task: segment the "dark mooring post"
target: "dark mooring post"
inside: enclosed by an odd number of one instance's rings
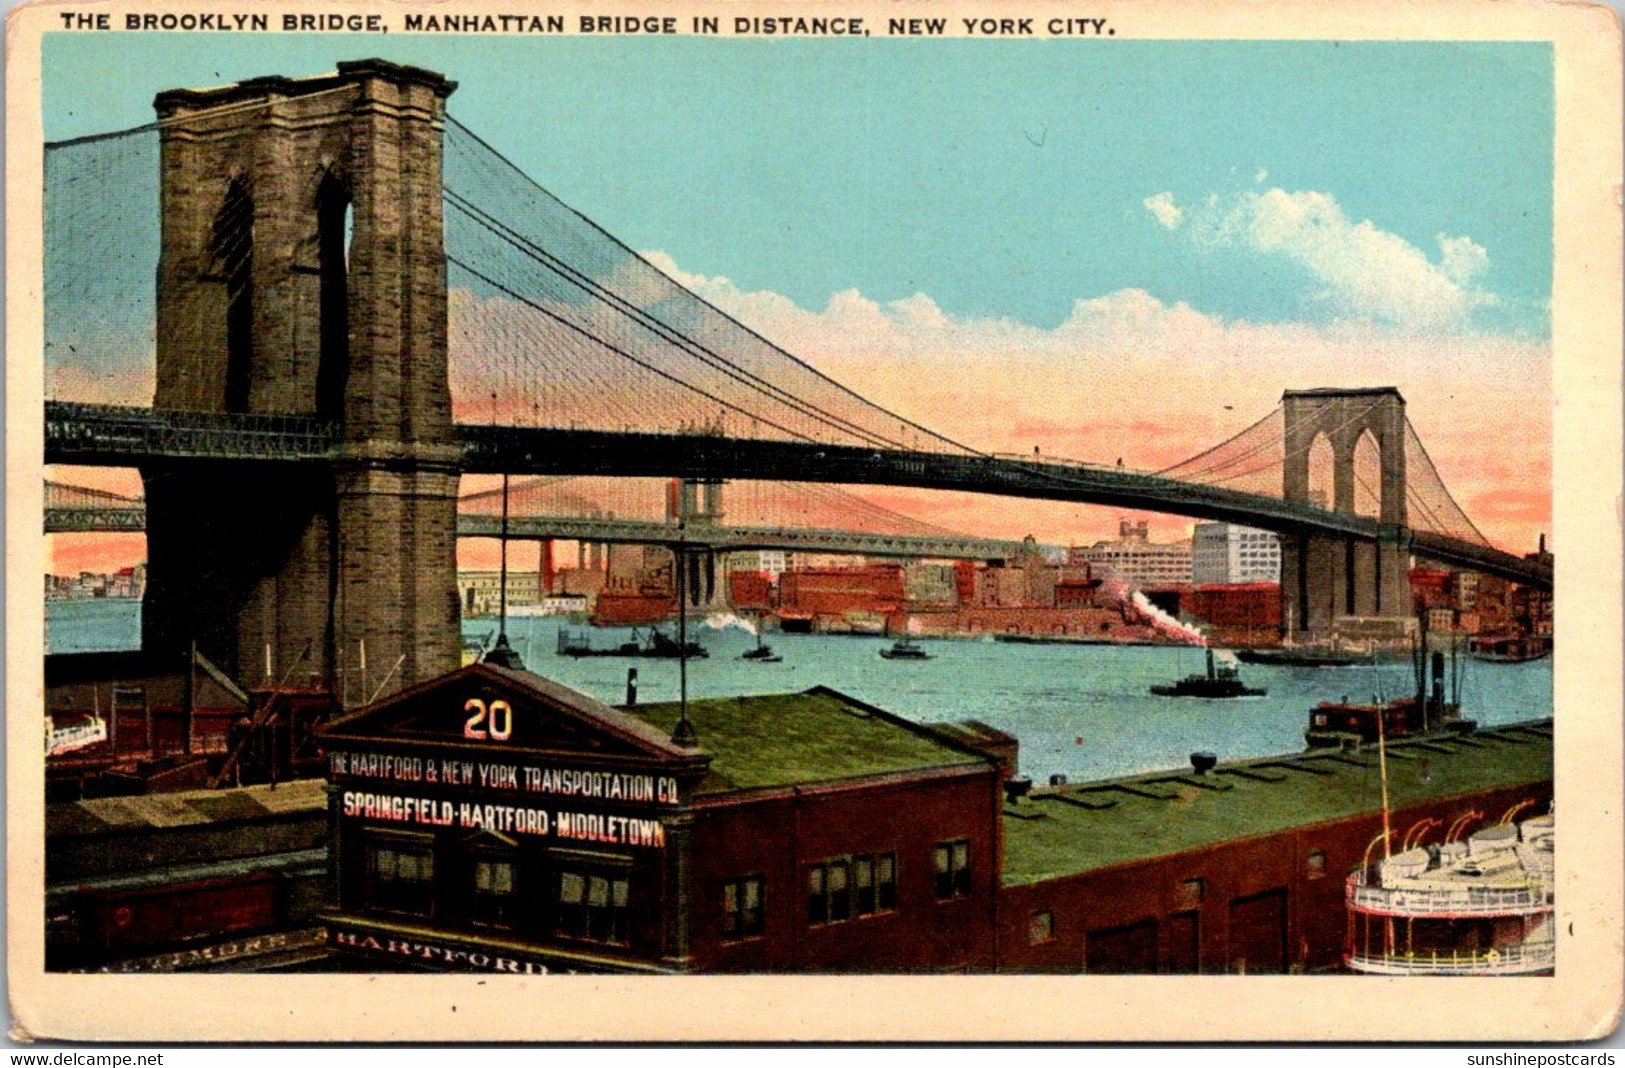
[[[183,737],[183,752],[188,755],[192,752],[193,742],[193,733],[196,715],[197,691],[197,645],[195,639],[189,643],[184,708]]]
[[[686,541],[680,541],[674,561],[676,568],[676,590],[678,606],[679,718],[672,735],[672,741],[677,744],[690,747],[697,746],[697,734],[687,716],[687,701],[686,668],[688,653],[686,621],[687,571]]]

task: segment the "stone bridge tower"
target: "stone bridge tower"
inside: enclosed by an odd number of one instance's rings
[[[165,91],[154,102],[161,123],[161,255],[158,272],[155,410],[316,416],[342,426],[343,447],[334,461],[307,465],[150,464],[142,471],[148,505],[149,581],[143,616],[143,647],[160,656],[183,651],[190,641],[249,685],[267,677],[330,684],[355,705],[384,683],[390,691],[456,667],[459,653],[455,553],[456,450],[448,385],[441,173],[444,105],[455,84],[432,72],[371,60],[340,64],[336,73],[304,79],[269,77],[211,89]]]
[[[1328,534],[1304,534],[1282,537],[1281,579],[1283,628],[1294,638],[1311,639],[1328,637],[1338,616],[1401,618],[1409,615],[1408,553],[1399,533],[1407,524],[1404,399],[1396,388],[1324,389],[1286,392],[1283,396],[1285,462],[1282,481],[1285,500],[1310,503],[1310,453],[1321,436],[1331,448],[1333,475],[1330,500],[1317,503],[1343,514],[1356,515],[1356,451],[1362,438],[1370,434],[1381,466],[1376,493],[1383,535],[1376,544]]]

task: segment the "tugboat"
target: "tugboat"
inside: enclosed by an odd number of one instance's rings
[[[763,642],[762,635],[758,633],[756,646],[742,654],[740,659],[765,663],[782,663],[783,657],[775,653],[771,647]]]
[[[881,650],[879,654],[882,658],[897,660],[910,660],[919,661],[928,660],[933,657],[917,644],[908,638],[904,637],[897,640],[889,648]]]
[[[1238,669],[1234,661],[1226,653],[1226,662],[1221,664],[1216,659],[1215,652],[1210,646],[1206,651],[1206,673],[1190,675],[1174,683],[1154,685],[1149,689],[1153,695],[1172,697],[1193,697],[1217,699],[1263,696],[1267,695],[1267,689],[1247,687],[1239,678]]]

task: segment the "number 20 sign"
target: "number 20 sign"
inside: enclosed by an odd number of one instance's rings
[[[465,703],[464,711],[471,713],[465,723],[464,736],[468,739],[506,741],[511,737],[513,722],[511,706],[504,700],[495,700],[489,703],[477,698],[472,698]]]

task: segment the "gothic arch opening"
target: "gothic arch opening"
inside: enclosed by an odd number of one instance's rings
[[[352,231],[352,199],[346,184],[329,170],[324,176],[317,190],[316,205],[320,329],[316,400],[317,413],[327,419],[342,418],[349,360],[349,303],[348,268]]]
[[[236,177],[229,182],[222,206],[214,221],[211,244],[216,270],[225,283],[226,293],[225,333],[226,353],[224,408],[226,412],[248,412],[253,358],[253,248],[254,206],[244,178]]]
[[[1334,450],[1325,432],[1318,432],[1310,445],[1307,460],[1308,475],[1307,480],[1307,495],[1309,503],[1320,508],[1331,509],[1335,507],[1335,457]]]
[[[1382,465],[1380,448],[1372,431],[1368,429],[1361,434],[1354,447],[1352,468],[1355,482],[1353,496],[1355,515],[1368,517],[1381,517]]]

